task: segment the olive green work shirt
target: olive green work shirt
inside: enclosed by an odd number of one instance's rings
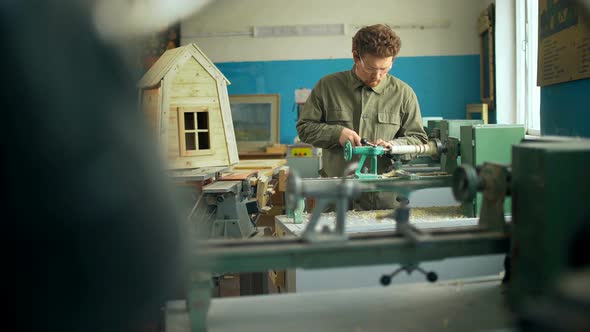
[[[424,130],[417,97],[411,87],[399,79],[390,75],[386,75],[377,87],[371,88],[365,85],[355,74],[353,65],[352,70],[332,74],[324,77],[317,83],[303,107],[297,125],[297,130],[301,141],[323,149],[321,176],[334,177],[342,176],[347,163],[344,159],[343,150],[339,143],[339,138],[343,127],[351,129],[370,142],[380,139],[406,145],[421,144],[427,143],[428,139]],[[378,172],[382,174],[391,164],[391,159],[378,157]],[[364,165],[370,167],[368,160]]]

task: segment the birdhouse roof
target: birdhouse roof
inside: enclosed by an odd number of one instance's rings
[[[138,88],[146,88],[158,85],[165,75],[176,66],[175,65],[184,63],[187,59],[191,57],[195,58],[212,77],[224,80],[229,85],[230,81],[222,74],[208,57],[198,48],[196,44],[192,43],[176,48],[167,50],[141,78],[138,83]]]

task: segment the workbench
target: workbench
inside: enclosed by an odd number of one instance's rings
[[[301,268],[284,271],[271,271],[271,280],[274,280],[282,292],[304,292],[363,287],[372,287],[379,284],[379,279],[382,274],[386,274],[398,268],[397,264],[371,266],[306,270]],[[483,255],[485,256],[452,258],[441,261],[426,262],[421,265],[426,271],[434,271],[438,274],[439,280],[450,280],[458,278],[477,277],[489,275],[500,275],[503,270],[504,255]],[[467,227],[477,225],[478,219],[461,216],[461,206],[453,206],[417,207],[411,209],[410,222],[418,229]],[[353,211],[347,211],[346,220],[346,234],[385,232],[396,230],[395,220],[388,216],[393,210],[365,211]],[[280,237],[295,237],[301,235],[307,224],[310,214],[303,213],[304,222],[300,224],[294,224],[293,219],[283,215],[275,217],[276,234]],[[393,284],[405,284],[425,281],[424,275],[415,272],[411,274],[401,273],[392,280]],[[318,227],[325,225],[333,226],[335,219],[335,213],[322,213]],[[508,222],[511,216],[506,216]]]

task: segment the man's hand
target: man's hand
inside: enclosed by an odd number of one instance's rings
[[[387,149],[391,149],[393,145],[391,142],[383,141],[382,139],[378,139],[375,143],[375,145],[380,146],[382,146]]]
[[[352,130],[347,128],[343,128],[341,132],[341,134],[339,140],[340,145],[343,146],[345,145],[346,141],[350,141],[353,146],[360,146],[361,144],[360,142],[361,138],[356,132]]]

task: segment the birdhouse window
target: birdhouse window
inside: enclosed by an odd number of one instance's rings
[[[211,153],[210,128],[209,111],[205,108],[179,108],[178,117],[180,148],[180,156],[191,156]]]

